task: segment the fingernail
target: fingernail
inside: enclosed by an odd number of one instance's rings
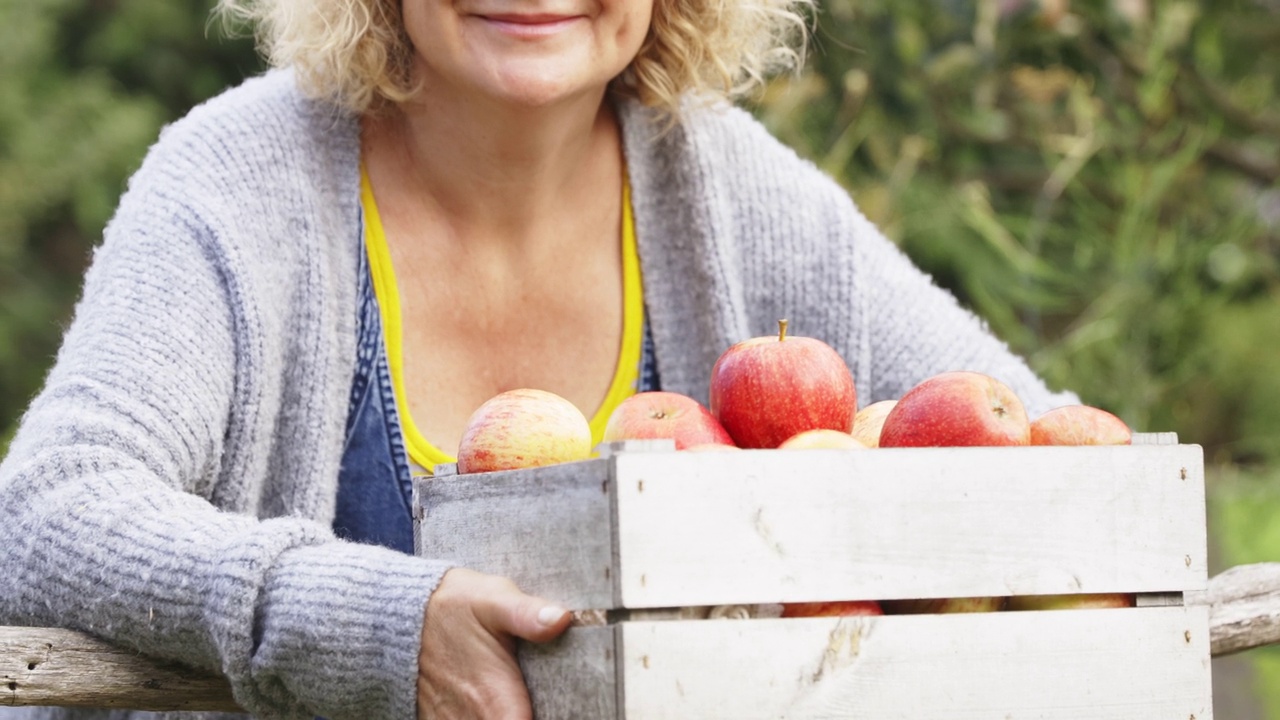
[[[545,626],[551,626],[556,624],[563,617],[567,610],[561,607],[554,605],[549,605],[540,610],[537,617],[539,623]]]

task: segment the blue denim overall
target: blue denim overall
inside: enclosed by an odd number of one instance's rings
[[[366,254],[361,252],[358,303],[358,358],[349,406],[345,444],[340,469],[334,530],[338,537],[354,541],[381,545],[410,554],[414,553],[411,509],[412,474],[398,415],[382,331],[379,309],[371,278]],[[646,320],[637,392],[660,389],[651,334]]]

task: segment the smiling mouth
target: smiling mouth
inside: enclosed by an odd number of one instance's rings
[[[478,17],[486,23],[505,34],[534,37],[554,34],[570,26],[583,17],[578,15],[524,14],[479,15]]]

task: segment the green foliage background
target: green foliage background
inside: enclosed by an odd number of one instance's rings
[[[90,252],[128,179],[163,124],[183,115],[191,106],[261,68],[251,42],[222,40],[210,25],[208,0],[0,0],[0,454],[14,431],[18,417],[38,387],[56,350]]]
[[[1220,565],[1280,558],[1280,177],[1280,1],[1264,0],[822,0],[807,70],[798,77],[776,81],[752,106],[775,133],[842,182],[868,214],[920,264],[979,313],[1053,385],[1077,390],[1086,402],[1110,409],[1141,431],[1174,431],[1205,448],[1210,465],[1211,526]],[[247,40],[228,41],[208,21],[208,0],[0,0],[0,453],[51,361],[90,253],[128,177],[164,123],[261,66]],[[1273,717],[1280,718],[1280,653],[1252,653],[1267,679],[1260,681]]]
[[[1076,3],[1058,20],[1032,4],[919,0],[830,0],[823,6],[811,72],[799,81],[778,86],[763,102],[763,115],[777,133],[844,183],[868,213],[922,265],[961,296],[1055,385],[1068,386],[1144,430],[1174,430],[1203,445],[1216,461],[1261,464],[1280,455],[1280,357],[1264,343],[1280,329],[1280,305],[1276,301],[1280,239],[1280,9],[1247,0],[1155,2],[1147,18],[1126,18],[1113,2]]]

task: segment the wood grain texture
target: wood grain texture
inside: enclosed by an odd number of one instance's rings
[[[1171,592],[1204,588],[1207,564],[1202,453],[1198,446],[1147,446],[1127,447],[952,448],[858,451],[747,451],[721,454],[657,453],[621,454],[615,458],[619,604],[632,608],[849,599],[879,599],[1119,592]]]
[[[526,591],[560,600],[573,609],[701,606],[786,601],[1106,592],[1177,592],[1204,588],[1207,565],[1202,458],[1199,446],[1146,445],[1104,448],[957,448],[857,451],[761,451],[714,455],[667,452],[620,452],[597,460],[525,471],[419,481],[418,554],[452,558],[467,566],[514,578]]]
[[[535,716],[539,720],[580,720],[586,718],[618,718],[616,662],[616,626],[571,627],[559,639],[544,645],[524,643],[520,645],[518,659],[530,694]]]
[[[1176,432],[1160,432],[1158,433],[1133,433],[1131,439],[1131,445],[1178,445],[1178,436]]]
[[[623,699],[626,720],[673,718],[773,719],[840,718],[848,720],[1038,718],[1046,719],[1141,720],[1212,717],[1206,608],[1151,608],[1138,609],[846,618],[628,623],[622,627]]]
[[[446,558],[473,569],[512,578],[526,592],[554,599],[573,610],[613,608],[614,589],[609,459],[598,459],[529,470],[417,479],[414,486],[417,505],[415,528],[416,554],[423,557]]]
[[[787,717],[999,717],[989,699],[1012,694],[1013,717],[1209,717],[1207,657],[1280,642],[1280,563],[1237,567],[1205,583],[1202,458],[1198,447],[1167,444],[1174,438],[1151,438],[1162,442],[1125,448],[1061,448],[752,452],[711,455],[623,451],[589,462],[515,473],[452,477],[419,484],[420,551],[514,577],[524,587],[600,616],[629,622],[572,628],[561,642],[519,650],[539,718]],[[236,711],[226,680],[150,661],[77,632],[0,627],[0,704]],[[1174,607],[860,619],[640,620],[635,618],[702,618],[712,604],[834,599],[1110,591],[1144,592],[1142,604]],[[712,710],[653,704],[703,699]],[[835,574],[838,584],[814,578]]]
[[[98,706],[152,710],[193,710],[238,711],[226,680],[167,665],[108,645],[88,635],[70,630],[0,626],[0,705]],[[584,717],[609,718],[609,696],[616,692],[615,661],[607,654],[618,626],[597,626],[570,629],[565,645],[523,646],[520,659],[540,712],[538,719]],[[1153,608],[1164,613],[1196,609],[1208,613],[1213,657],[1280,642],[1280,562],[1235,567],[1213,578],[1207,591],[1186,593],[1187,608]],[[773,654],[763,639],[748,637],[725,652],[734,662],[754,662]],[[928,622],[950,623],[964,617],[982,617],[987,624],[1042,613],[1010,613],[979,616],[912,616],[892,619],[896,621],[937,618]],[[955,645],[949,625],[933,625],[919,641],[924,647]],[[827,648],[836,619],[798,620],[819,623],[818,640]],[[694,623],[743,625],[735,621],[661,621],[645,625],[686,625]],[[684,646],[691,651],[698,647],[692,634]],[[900,663],[907,667],[913,662],[905,657]],[[586,708],[587,714],[577,714],[574,708]],[[999,635],[1004,631],[987,629],[989,634]],[[1120,634],[1118,645],[1130,642]]]
[[[86,634],[68,630],[42,628],[0,627],[0,706],[48,705],[159,711],[188,710],[243,712],[233,699],[229,684],[223,677],[167,663],[161,663],[117,648]]]
[[[1212,651],[1215,656],[1229,655],[1260,646],[1280,643],[1280,563],[1261,563],[1234,567],[1215,577],[1206,592],[1189,595],[1188,603],[1209,606],[1212,631]]]

